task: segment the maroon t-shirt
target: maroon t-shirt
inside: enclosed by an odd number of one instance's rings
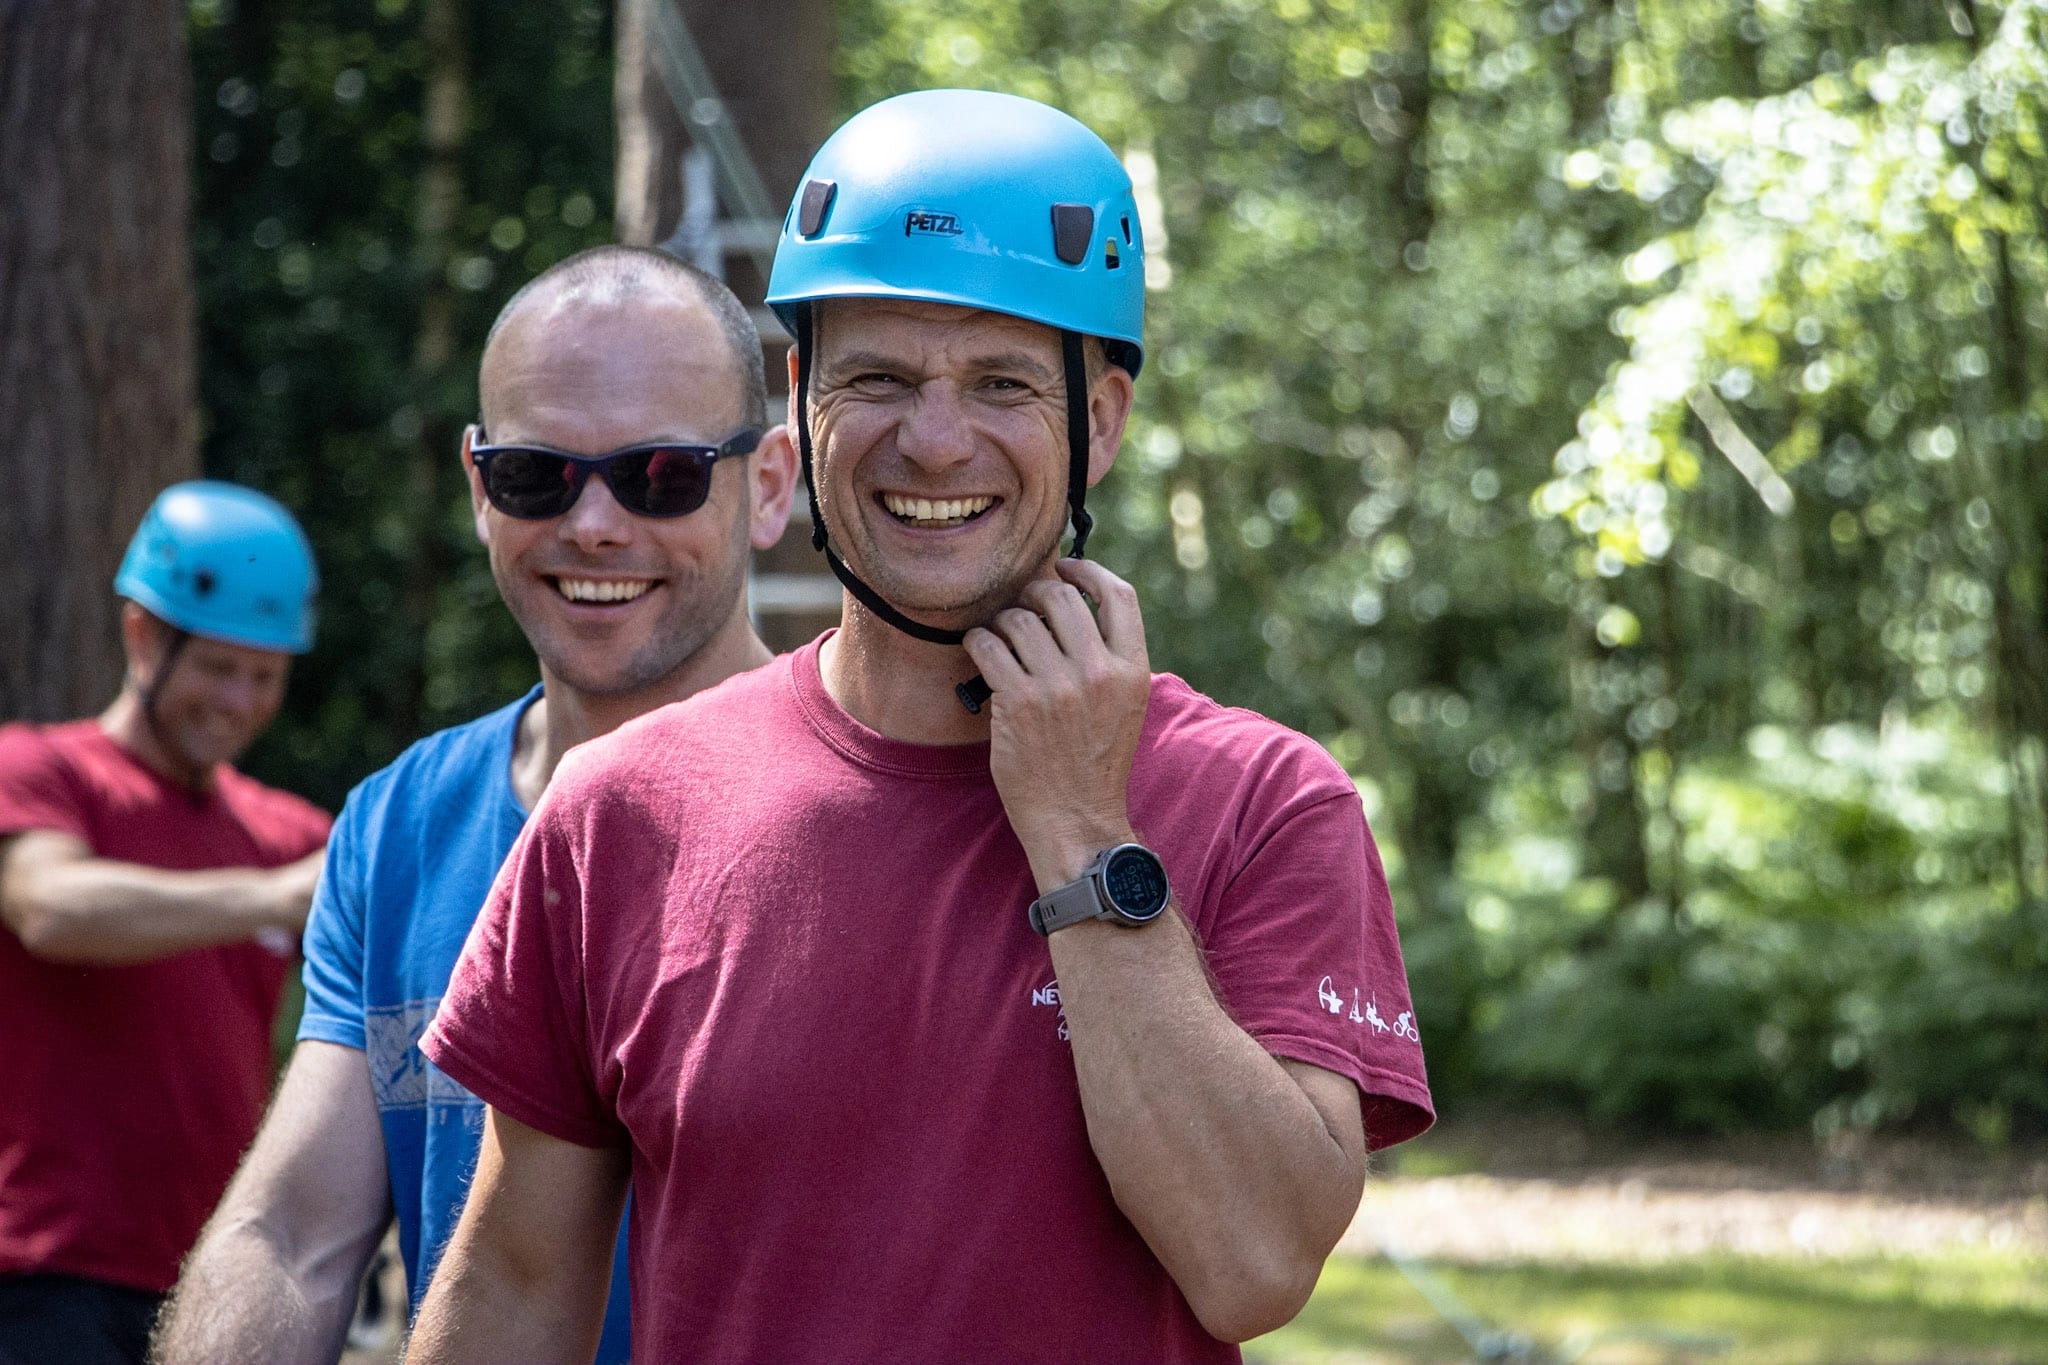
[[[271,1076],[270,1029],[290,960],[254,943],[189,950],[155,961],[113,967],[52,963],[32,957],[13,934],[0,930],[0,1273],[53,1272],[87,1277],[164,1293],[258,1127]],[[200,796],[149,769],[89,720],[42,728],[0,726],[0,836],[47,829],[78,837],[102,858],[173,870],[280,866],[322,846],[330,819],[315,807],[222,766],[214,790]]]
[[[1034,883],[988,772],[988,746],[926,747],[889,740],[851,720],[821,687],[816,644],[571,751],[501,873],[422,1048],[447,1073],[517,1120],[576,1144],[631,1146],[631,1301],[636,1355],[656,1360],[1233,1361],[1238,1351],[1204,1333],[1177,1287],[1117,1206],[1089,1143],[1048,948],[1026,921]],[[1430,1122],[1430,1102],[1384,879],[1354,784],[1318,746],[1261,717],[1220,707],[1171,676],[1157,676],[1128,792],[1134,828],[1162,859],[1234,1019],[1272,1051],[1347,1075],[1361,1087],[1374,1146],[1410,1138]]]

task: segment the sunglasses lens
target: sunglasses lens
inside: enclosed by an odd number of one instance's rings
[[[572,505],[580,482],[574,465],[566,459],[540,451],[504,447],[491,457],[486,472],[486,492],[492,504],[507,515],[529,519],[542,519],[560,515]]]
[[[610,486],[621,505],[634,512],[653,517],[683,516],[700,508],[707,499],[711,481],[711,462],[702,452],[676,448],[656,447],[619,457],[610,465]]]

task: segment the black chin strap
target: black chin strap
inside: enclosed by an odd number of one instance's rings
[[[158,700],[163,685],[191,637],[189,632],[180,627],[170,626],[166,623],[169,635],[162,653],[147,683],[141,690],[144,721],[159,745],[168,753],[175,754],[176,750],[168,741],[158,715]]]
[[[1064,377],[1067,397],[1067,419],[1069,452],[1068,501],[1075,536],[1068,557],[1082,558],[1093,521],[1085,506],[1089,460],[1089,420],[1084,342],[1081,334],[1071,330],[1061,330]]]
[[[808,399],[814,344],[812,305],[803,302],[795,308],[797,356],[796,404],[800,461],[812,512],[812,546],[824,553],[831,572],[861,605],[893,628],[922,641],[951,646],[960,644],[966,632],[939,628],[912,619],[891,605],[851,570],[832,550],[815,479],[812,441],[808,418]],[[1075,534],[1070,556],[1080,558],[1094,520],[1084,507],[1087,484],[1089,431],[1084,341],[1079,333],[1063,329],[1061,336],[1067,403],[1069,453],[1068,502]],[[989,693],[979,676],[956,689],[969,712],[977,712]]]

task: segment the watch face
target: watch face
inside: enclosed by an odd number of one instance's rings
[[[1126,844],[1112,851],[1103,868],[1102,884],[1115,910],[1126,919],[1140,922],[1152,919],[1164,911],[1171,896],[1162,865],[1150,851],[1140,846]]]

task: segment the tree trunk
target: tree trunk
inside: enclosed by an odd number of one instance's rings
[[[111,582],[128,539],[157,491],[197,472],[196,331],[188,240],[190,94],[183,5],[161,0],[80,0],[73,4],[0,3],[0,424],[14,476],[0,508],[0,572],[11,586],[0,605],[0,719],[58,719],[98,710],[119,688],[123,669]]]
[[[649,19],[652,5],[668,5],[680,12],[734,125],[753,159],[777,215],[785,209],[809,160],[833,125],[835,84],[832,68],[835,33],[831,0],[762,0],[748,5],[692,0],[620,0],[614,106],[618,124],[615,220],[620,241],[645,245],[661,241],[674,230],[683,205],[678,165],[690,142],[685,126],[651,60],[656,46]],[[735,269],[734,287],[750,304],[759,302],[766,285]]]

